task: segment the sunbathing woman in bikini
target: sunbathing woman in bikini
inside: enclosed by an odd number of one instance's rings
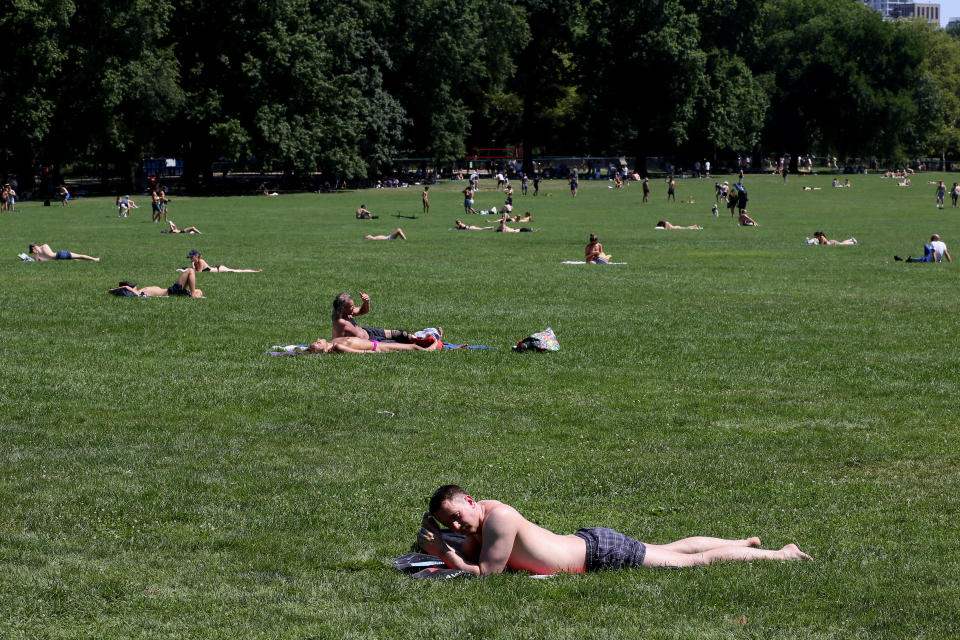
[[[585,249],[585,260],[587,263],[602,264],[607,264],[611,258],[611,256],[604,253],[602,245],[595,234],[590,234],[589,242]]]
[[[398,238],[406,240],[406,237],[401,228],[397,228],[396,230],[389,235],[365,235],[364,238],[374,240],[392,240]]]
[[[252,270],[254,269],[235,269],[229,268],[223,265],[215,266],[210,266],[203,258],[201,253],[193,248],[188,256],[192,263],[192,268],[197,272],[205,272],[222,273],[226,272],[239,273],[257,273],[262,272],[262,269]]]
[[[332,352],[347,353],[388,353],[396,351],[436,350],[442,348],[442,342],[435,341],[425,348],[412,343],[382,342],[375,340],[370,340],[351,336],[336,338],[330,341],[321,338],[312,343],[306,353],[328,353]]]
[[[482,227],[471,225],[466,225],[459,219],[455,221],[457,231],[458,230],[492,230],[496,227],[490,226]]]
[[[161,231],[161,233],[180,234],[202,234],[195,226],[191,226],[183,229],[178,229],[176,225],[172,221],[168,221],[169,230]]]
[[[668,221],[664,220],[661,220],[656,223],[656,228],[660,228],[668,230],[701,230],[704,228],[698,225],[680,226],[674,225]]]

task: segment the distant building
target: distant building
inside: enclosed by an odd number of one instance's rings
[[[915,2],[911,0],[860,0],[866,5],[879,12],[885,20],[919,18],[940,25],[940,3]]]
[[[940,5],[937,3],[911,3],[903,2],[892,8],[890,18],[919,18],[935,24],[939,25],[940,21]]]
[[[951,17],[946,26],[948,29],[960,27],[960,17]]]

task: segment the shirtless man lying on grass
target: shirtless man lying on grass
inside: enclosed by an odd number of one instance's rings
[[[47,243],[42,244],[32,243],[29,246],[29,251],[36,261],[63,260],[87,260],[99,262],[100,258],[63,250],[54,252]]]
[[[111,294],[122,296],[157,297],[180,296],[195,298],[204,298],[202,290],[196,288],[196,272],[192,267],[184,271],[173,285],[167,288],[156,286],[146,286],[139,289],[129,283],[122,283],[117,287],[109,290]]]
[[[442,348],[442,342],[435,340],[424,348],[412,343],[383,342],[354,337],[342,337],[328,341],[322,338],[317,340],[307,349],[307,353],[328,353],[332,352],[347,353],[387,353],[399,351],[436,350]]]
[[[813,560],[791,543],[778,550],[759,549],[760,539],[729,540],[705,537],[691,537],[663,545],[645,544],[606,528],[586,528],[569,535],[557,535],[527,520],[512,507],[496,500],[475,500],[457,485],[445,485],[437,490],[431,498],[418,537],[421,548],[428,553],[439,556],[448,567],[478,575],[501,573],[507,568],[539,574],[568,573],[637,567],[653,568],[702,566],[720,562],[751,562],[757,560]],[[461,550],[457,552],[445,542],[435,521],[466,537]]]

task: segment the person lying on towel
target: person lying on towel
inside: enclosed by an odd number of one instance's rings
[[[321,338],[312,343],[306,353],[324,354],[332,352],[345,353],[368,353],[372,352],[385,353],[400,351],[435,350],[443,348],[442,341],[434,340],[425,348],[412,343],[384,342],[354,337],[335,338],[330,341]]]
[[[609,529],[596,527],[581,529],[571,535],[558,535],[527,520],[515,508],[495,500],[476,500],[457,485],[445,485],[437,490],[431,498],[418,535],[418,543],[425,552],[440,557],[448,567],[478,575],[501,573],[507,568],[539,574],[569,573],[638,567],[691,567],[723,562],[752,562],[758,560],[813,560],[792,543],[778,550],[759,549],[760,539],[756,537],[739,540],[699,537],[687,538],[663,545],[646,544]],[[437,522],[466,537],[459,552],[445,542]]]

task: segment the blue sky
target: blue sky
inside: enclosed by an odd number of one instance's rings
[[[945,26],[949,19],[955,17],[960,17],[960,0],[940,0],[941,10],[940,12],[941,16],[941,26]]]

